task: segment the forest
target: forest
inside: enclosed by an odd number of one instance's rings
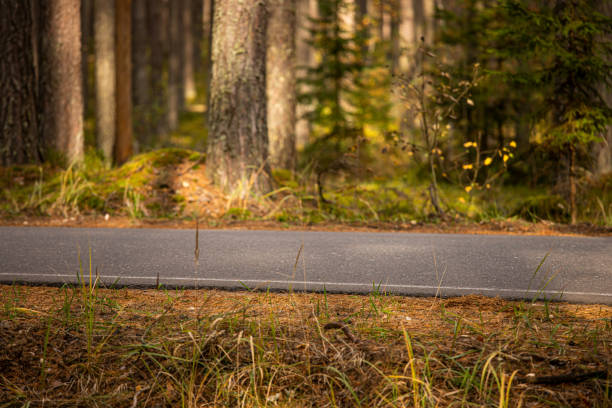
[[[260,1],[164,0],[0,0],[0,188],[0,214],[4,220],[57,217],[66,219],[127,217],[132,220],[206,218],[211,226],[220,220],[261,220],[284,224],[351,223],[384,223],[411,226],[427,223],[524,222],[612,226],[612,42],[611,3],[591,0],[274,0]]]
[[[0,0],[0,408],[9,407],[313,407],[497,407],[612,408],[612,9],[612,0]]]

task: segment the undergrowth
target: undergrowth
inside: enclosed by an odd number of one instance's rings
[[[269,220],[296,225],[326,223],[403,223],[472,222],[513,220],[568,222],[568,206],[563,198],[548,191],[517,186],[497,186],[478,192],[465,190],[462,186],[443,181],[439,182],[439,201],[445,212],[444,218],[438,217],[430,202],[426,181],[417,172],[407,172],[399,176],[373,177],[359,181],[339,175],[327,178],[322,197],[312,175],[306,171],[295,173],[282,170],[272,173],[277,187],[265,196],[256,196],[247,190],[236,194],[224,194],[210,185],[205,175],[205,155],[191,150],[175,148],[165,148],[138,155],[121,167],[108,169],[98,157],[90,153],[83,164],[63,169],[48,166],[18,166],[0,169],[0,217],[7,218],[22,216],[57,216],[66,218],[87,215],[123,215],[133,219],[162,218],[189,218],[196,214],[212,220],[220,218],[227,220]],[[602,177],[596,180],[585,180],[581,185],[581,221],[608,227],[612,227],[612,177]]]
[[[610,368],[611,359],[612,309],[602,306],[582,306],[543,302],[512,302],[476,296],[446,299],[394,297],[375,290],[368,296],[287,293],[225,292],[214,290],[158,290],[100,289],[94,275],[85,273],[79,286],[58,288],[1,286],[0,407],[26,406],[199,407],[212,406],[279,407],[412,407],[469,406],[504,407],[535,406],[610,407],[612,403]]]

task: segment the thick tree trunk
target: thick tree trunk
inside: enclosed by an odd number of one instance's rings
[[[144,0],[133,0],[132,5],[132,78],[134,133],[140,150],[142,146],[150,146],[152,141],[151,120],[151,112],[150,81],[149,74],[151,70],[149,61],[150,53],[148,45],[147,14],[148,1]]]
[[[269,168],[267,163],[268,143],[266,120],[266,26],[267,20],[265,2],[254,0],[225,0],[215,4],[213,36],[211,92],[210,98],[208,152],[206,168],[209,177],[218,185],[227,191],[235,191],[244,196],[251,191],[258,192],[268,191],[270,187]]]
[[[37,162],[41,159],[41,142],[37,128],[37,116],[36,97],[37,81],[35,69],[35,49],[36,29],[32,13],[32,0],[0,0],[0,49],[2,53],[0,60],[0,114],[0,166]]]
[[[96,134],[98,147],[108,162],[112,161],[115,138],[116,93],[115,88],[116,84],[115,45],[115,17],[114,0],[94,0],[94,23],[95,65],[96,111]]]
[[[172,130],[178,126],[179,114],[182,109],[184,96],[183,83],[183,58],[182,27],[182,13],[184,0],[174,0],[170,3],[169,10],[169,48],[168,79],[168,113],[167,121],[169,129]]]
[[[128,160],[133,151],[132,140],[132,114],[131,73],[132,69],[131,62],[131,0],[116,0],[115,5],[116,36],[115,41],[116,69],[116,136],[114,154],[115,152],[115,163],[121,164]]]
[[[194,99],[196,95],[195,79],[194,74],[194,62],[193,58],[194,38],[193,34],[194,20],[192,5],[193,0],[183,0],[182,17],[182,25],[181,29],[182,33],[183,62],[182,66],[183,70],[183,101],[189,101]]]
[[[70,162],[82,160],[84,151],[83,124],[83,87],[81,47],[81,17],[79,0],[46,0],[40,2],[41,41],[40,86],[39,100],[40,104],[40,131],[47,147],[60,153]]]
[[[269,144],[269,159],[272,167],[291,169],[295,168],[296,150],[295,128],[296,118],[296,90],[295,57],[296,0],[269,0],[269,16],[267,36],[267,96],[268,106],[267,117]]]

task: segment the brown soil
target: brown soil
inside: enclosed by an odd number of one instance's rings
[[[326,406],[327,388],[317,387],[320,376],[330,375],[329,366],[344,374],[361,398],[371,398],[397,377],[397,392],[410,395],[410,371],[404,329],[411,336],[418,376],[427,368],[432,372],[431,392],[438,406],[459,405],[464,398],[483,406],[484,401],[472,388],[464,392],[457,382],[457,368],[474,370],[478,382],[487,372],[482,363],[490,356],[491,367],[508,375],[517,369],[517,375],[511,388],[510,406],[541,406],[543,400],[557,406],[590,407],[603,402],[610,384],[612,307],[598,305],[528,304],[478,296],[445,299],[386,296],[376,297],[288,293],[273,294],[208,290],[167,291],[157,290],[97,290],[94,348],[89,352],[82,301],[89,290],[70,289],[0,285],[0,393],[0,401],[32,401],[34,406],[179,406],[180,399],[174,379],[189,372],[190,362],[183,367],[180,361],[198,340],[207,346],[201,371],[195,372],[201,394],[195,396],[199,406],[229,406],[234,400],[212,402],[218,389],[248,393],[250,383],[230,380],[252,372],[253,341],[264,350],[259,368],[267,370],[270,363],[275,375],[259,389],[266,395],[281,394],[281,406]],[[536,385],[528,379],[567,374],[571,379],[558,384]],[[350,392],[339,383],[335,390],[338,406],[353,406]],[[596,380],[576,381],[576,376],[585,373],[603,373]],[[219,370],[219,379],[204,375],[208,366],[214,364]],[[158,365],[152,365],[147,350],[154,350]]]
[[[612,227],[607,227],[588,224],[567,225],[548,222],[532,223],[521,221],[496,221],[477,223],[443,222],[434,224],[420,223],[386,223],[380,222],[358,223],[324,223],[309,225],[290,224],[269,220],[265,221],[251,220],[247,221],[218,218],[200,218],[200,228],[213,229],[285,230],[341,231],[384,232],[439,233],[482,234],[529,235],[586,236],[612,236]],[[84,216],[80,215],[67,218],[61,217],[29,217],[23,216],[6,219],[0,219],[0,225],[9,226],[81,227],[98,228],[164,228],[191,229],[195,228],[195,221],[184,219],[134,219],[124,216],[109,216],[107,220],[103,215]]]

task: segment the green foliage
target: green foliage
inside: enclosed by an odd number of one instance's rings
[[[552,146],[562,147],[570,145],[576,148],[598,140],[612,119],[612,111],[601,96],[601,90],[612,84],[612,63],[608,62],[612,44],[608,38],[612,31],[612,20],[596,11],[597,2],[589,0],[558,0],[554,2],[537,1],[535,5],[519,0],[504,0],[500,5],[500,13],[506,24],[495,33],[500,42],[491,52],[501,58],[506,58],[517,65],[520,60],[529,62],[529,69],[522,72],[507,72],[508,76],[542,94],[539,110],[539,119],[549,123],[544,139]]]
[[[313,163],[318,174],[341,170],[353,170],[367,159],[367,150],[363,146],[367,141],[368,133],[383,134],[390,124],[389,77],[388,72],[383,67],[384,54],[380,50],[368,51],[367,29],[364,22],[358,22],[356,32],[350,32],[344,25],[341,16],[352,12],[344,0],[319,0],[318,17],[310,20],[310,38],[309,43],[315,50],[317,62],[315,66],[306,68],[305,73],[300,80],[305,90],[299,97],[299,101],[312,109],[305,115],[313,126],[310,145],[306,147],[304,154],[306,163]]]

